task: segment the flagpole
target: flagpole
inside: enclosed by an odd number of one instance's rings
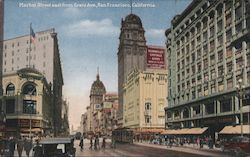
[[[130,0],[131,13],[132,15],[132,0]]]
[[[31,43],[32,39],[31,40],[31,35],[32,31],[31,33],[32,26],[32,23],[30,23],[30,37],[29,48],[29,52],[28,63],[28,67],[31,68],[30,63],[31,47]]]

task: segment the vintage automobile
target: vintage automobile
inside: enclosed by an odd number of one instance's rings
[[[36,150],[41,150],[42,155],[40,156],[46,157],[75,157],[75,153],[76,149],[74,147],[73,139],[71,138],[45,138],[47,139],[43,139],[39,142],[38,147],[42,148]],[[36,151],[35,147],[34,150],[35,151]],[[39,156],[41,155],[37,155]],[[36,155],[36,152],[35,153]]]
[[[250,139],[249,137],[241,136],[237,136],[232,138],[228,141],[223,143],[222,148],[223,151],[229,151],[235,153],[235,156],[247,156],[245,155],[250,154]]]

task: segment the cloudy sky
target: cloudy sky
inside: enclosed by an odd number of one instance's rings
[[[35,31],[42,31],[50,28],[54,28],[58,34],[61,58],[63,69],[64,83],[63,96],[68,100],[70,109],[69,114],[70,123],[75,128],[79,126],[81,114],[85,112],[87,104],[89,106],[89,94],[91,85],[96,78],[97,70],[98,66],[100,70],[100,78],[103,82],[108,92],[117,92],[117,55],[119,40],[119,35],[121,19],[126,17],[130,13],[131,8],[126,6],[130,4],[130,0],[5,0],[5,23],[4,38],[8,39],[23,35],[29,34],[29,26],[31,22],[34,30]],[[148,45],[157,45],[164,46],[165,41],[164,32],[170,25],[171,20],[173,16],[182,12],[192,0],[133,0],[134,9],[133,13],[138,15],[141,19],[145,30],[146,39]],[[106,7],[102,5],[108,6],[108,3],[115,5],[124,6],[122,7]],[[152,7],[140,7],[139,4],[149,5]],[[138,4],[136,8],[134,4]]]

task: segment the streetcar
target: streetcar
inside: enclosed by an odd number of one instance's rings
[[[134,138],[133,130],[128,128],[119,128],[112,131],[112,139],[116,141],[117,142],[132,143],[133,143],[133,136]]]

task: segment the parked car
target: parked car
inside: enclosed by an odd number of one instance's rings
[[[75,157],[76,148],[74,148],[74,144],[72,139],[70,138],[45,138],[47,139],[43,139],[39,142],[39,146],[40,144],[42,150],[42,154],[40,154],[44,157]]]
[[[249,137],[241,136],[237,136],[230,139],[230,140],[223,143],[222,148],[223,151],[229,151],[235,153],[236,156],[244,156],[248,154],[250,154],[250,139]]]

